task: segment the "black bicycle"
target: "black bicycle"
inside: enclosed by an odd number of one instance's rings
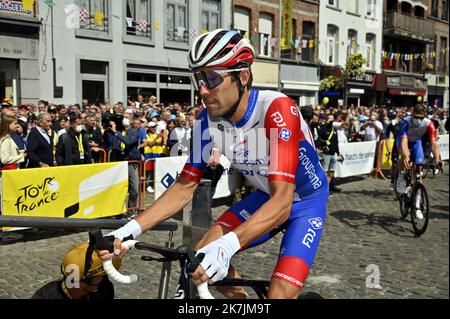
[[[429,220],[429,204],[427,192],[425,187],[421,180],[422,168],[418,165],[413,165],[413,167],[405,171],[404,175],[406,186],[406,193],[398,193],[397,189],[398,175],[396,173],[395,184],[395,189],[396,197],[399,201],[400,207],[400,214],[402,219],[406,218],[410,214],[414,232],[418,237],[426,231]]]

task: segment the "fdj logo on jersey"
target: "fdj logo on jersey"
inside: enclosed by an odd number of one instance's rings
[[[279,136],[279,138],[285,141],[288,141],[290,138],[292,134],[291,131],[285,128],[283,128],[280,133]]]
[[[308,220],[312,227],[316,230],[322,229],[323,227],[323,223],[321,218],[319,217],[315,217],[317,218],[312,218]]]

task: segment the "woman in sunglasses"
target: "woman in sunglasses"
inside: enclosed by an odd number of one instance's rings
[[[218,281],[226,277],[235,278],[240,276],[230,264],[231,257],[238,252],[263,243],[279,232],[285,230],[279,257],[272,275],[268,294],[269,298],[297,298],[309,272],[317,250],[325,220],[328,191],[327,177],[320,164],[311,133],[294,102],[284,94],[272,91],[251,90],[252,78],[251,66],[254,58],[254,49],[248,40],[235,30],[218,29],[201,35],[194,40],[188,56],[189,65],[193,72],[193,80],[199,91],[204,107],[196,123],[192,133],[193,146],[186,164],[178,180],[143,213],[123,227],[111,233],[116,237],[115,246],[116,254],[123,254],[127,248],[121,248],[120,241],[131,234],[135,238],[176,213],[188,204],[208,164],[213,146],[218,147],[221,151],[257,190],[227,210],[196,245],[197,253],[205,255],[192,277],[194,285]],[[224,287],[219,290],[230,298],[243,298],[247,294],[242,287]],[[113,256],[106,251],[100,251],[100,257],[107,258]],[[176,296],[182,296],[183,292],[179,290]]]

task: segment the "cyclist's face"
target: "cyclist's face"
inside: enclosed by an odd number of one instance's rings
[[[199,92],[207,109],[209,114],[213,117],[221,117],[231,110],[232,106],[238,101],[239,94],[237,86],[236,81],[233,81],[233,76],[229,73],[219,75],[223,78],[223,82],[216,87],[212,89],[208,89],[206,85],[202,85]],[[242,85],[246,85],[241,76],[241,81]],[[240,75],[249,71],[241,71]]]

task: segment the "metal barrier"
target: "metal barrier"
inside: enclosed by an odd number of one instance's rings
[[[147,182],[146,184],[147,176],[147,164],[151,162],[155,162],[153,164],[153,171],[155,171],[155,167],[156,163],[155,158],[150,159],[146,160],[145,159],[143,166],[143,176],[141,177],[143,182],[143,190],[142,195],[144,206],[146,202],[146,194]],[[155,190],[156,192],[155,185],[155,178],[153,178],[153,186],[152,184],[153,190]]]
[[[128,220],[108,219],[93,219],[71,218],[34,217],[20,216],[10,216],[0,215],[0,227],[24,227],[47,228],[85,229],[93,228],[97,227],[107,229],[117,229],[129,222]],[[163,231],[168,231],[172,232],[178,229],[177,223],[173,222],[164,222],[152,228],[152,230]]]
[[[100,148],[98,152],[96,153],[102,153],[103,155],[103,161],[99,161],[99,163],[106,163],[107,158],[107,154],[105,149],[104,148]]]
[[[386,178],[383,172],[382,166],[382,162],[383,148],[386,143],[387,140],[385,139],[383,140],[381,140],[378,144],[378,150],[377,155],[376,166],[373,170],[371,174],[373,174],[376,178],[376,176],[380,175],[385,179],[383,180],[388,180],[388,178]]]

